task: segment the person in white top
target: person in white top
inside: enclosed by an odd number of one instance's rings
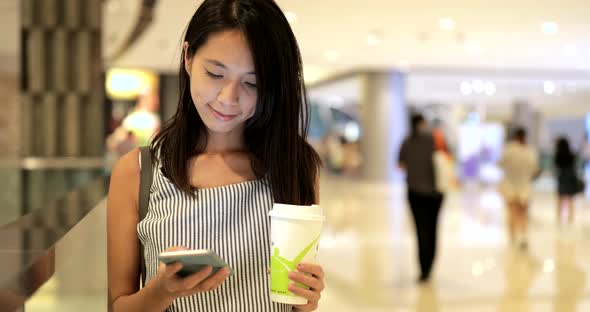
[[[508,210],[508,222],[510,237],[512,242],[517,242],[524,250],[527,246],[527,240],[526,240],[528,208],[532,181],[538,172],[539,166],[537,153],[531,147],[527,145],[526,138],[526,131],[520,128],[515,131],[514,139],[506,145],[501,159],[498,165],[504,170],[504,177],[500,187],[500,191],[504,197]]]

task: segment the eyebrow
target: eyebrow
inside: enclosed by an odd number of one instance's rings
[[[211,59],[206,59],[205,61],[213,65],[221,67],[225,69],[227,69],[227,66],[219,61]],[[254,71],[253,71],[246,73],[249,75],[256,75]]]

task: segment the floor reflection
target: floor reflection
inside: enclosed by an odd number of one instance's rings
[[[554,194],[542,192],[535,195],[531,209],[530,247],[527,251],[516,249],[507,243],[503,202],[494,188],[468,184],[458,193],[447,196],[441,216],[437,256],[431,284],[420,286],[415,282],[418,275],[413,227],[406,207],[404,187],[398,184],[360,183],[326,177],[322,184],[322,204],[329,219],[321,246],[321,260],[327,272],[329,288],[319,311],[402,311],[590,311],[590,290],[586,282],[586,275],[590,270],[590,224],[590,202],[586,199],[579,199],[577,205],[577,219],[574,227],[558,229],[554,219]]]
[[[561,239],[555,239],[555,260],[554,281],[557,288],[553,302],[553,312],[569,312],[580,311],[579,306],[579,301],[584,295],[587,282],[587,272],[577,263],[580,261],[576,255],[576,244],[572,241]],[[585,258],[587,263],[590,259]]]
[[[414,311],[419,312],[440,312],[440,306],[437,292],[437,288],[430,285],[424,285],[419,287],[418,296],[416,300],[415,305]]]

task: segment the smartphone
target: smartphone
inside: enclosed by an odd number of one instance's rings
[[[180,262],[183,264],[183,268],[176,274],[181,277],[185,277],[199,271],[208,265],[213,268],[211,275],[213,274],[223,267],[227,267],[230,271],[230,276],[233,276],[233,271],[226,262],[222,259],[214,252],[210,250],[185,250],[181,251],[170,251],[159,253],[159,260],[165,264],[170,264]]]

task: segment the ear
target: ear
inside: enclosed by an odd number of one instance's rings
[[[191,63],[192,59],[188,54],[188,49],[189,45],[188,42],[185,41],[183,44],[183,54],[185,71],[186,71],[188,76],[190,77],[191,73]]]

